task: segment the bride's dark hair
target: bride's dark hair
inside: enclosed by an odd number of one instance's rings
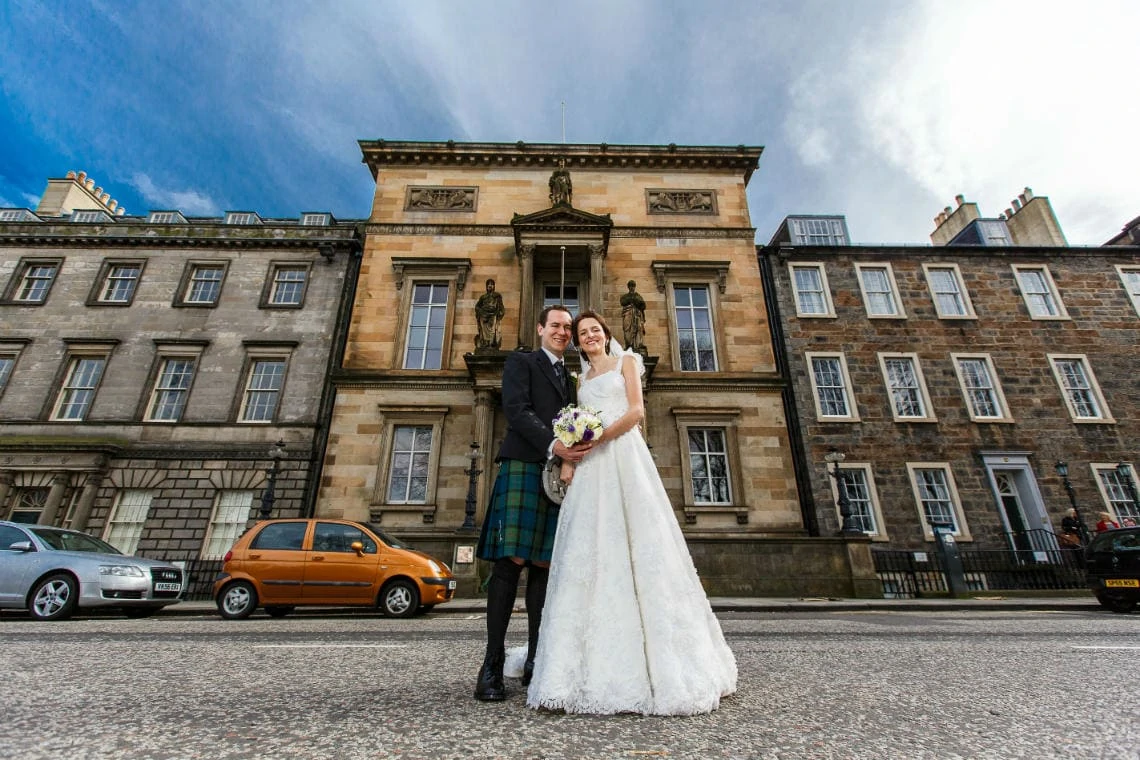
[[[571,326],[572,338],[575,347],[580,348],[578,333],[578,328],[581,321],[588,318],[596,320],[602,328],[606,338],[605,351],[606,355],[610,353],[610,348],[609,344],[612,337],[611,331],[605,320],[600,313],[590,310],[583,310],[574,319]]]

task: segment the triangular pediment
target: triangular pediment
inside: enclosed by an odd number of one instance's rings
[[[560,204],[547,209],[525,215],[516,214],[511,223],[513,227],[550,229],[551,228],[610,228],[614,225],[609,214],[603,215],[597,215],[575,208],[566,204]]]

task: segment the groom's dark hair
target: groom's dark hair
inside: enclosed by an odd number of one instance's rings
[[[595,319],[602,328],[606,337],[605,353],[609,355],[610,351],[609,343],[612,338],[612,332],[604,319],[600,313],[590,310],[584,310],[577,315],[574,319],[571,326],[571,340],[576,347],[580,347],[578,339],[578,327],[581,321],[587,318]]]
[[[538,319],[538,324],[544,326],[546,325],[548,316],[551,311],[562,311],[568,314],[572,314],[571,310],[566,305],[557,304],[556,305],[546,306],[540,313]]]

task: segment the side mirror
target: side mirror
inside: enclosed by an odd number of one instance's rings
[[[359,556],[364,556],[364,544],[360,541],[355,541],[350,544],[350,548]]]
[[[8,549],[13,551],[24,552],[30,552],[35,549],[30,541],[19,541],[9,545]]]

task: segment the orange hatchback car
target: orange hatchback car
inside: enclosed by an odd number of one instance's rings
[[[213,594],[222,618],[244,619],[260,606],[272,617],[283,617],[298,606],[362,606],[379,608],[386,616],[407,618],[451,599],[457,583],[446,564],[422,552],[416,551],[370,524],[341,520],[316,518],[312,519],[274,519],[261,521],[243,534],[225,556],[223,567],[214,583]]]

